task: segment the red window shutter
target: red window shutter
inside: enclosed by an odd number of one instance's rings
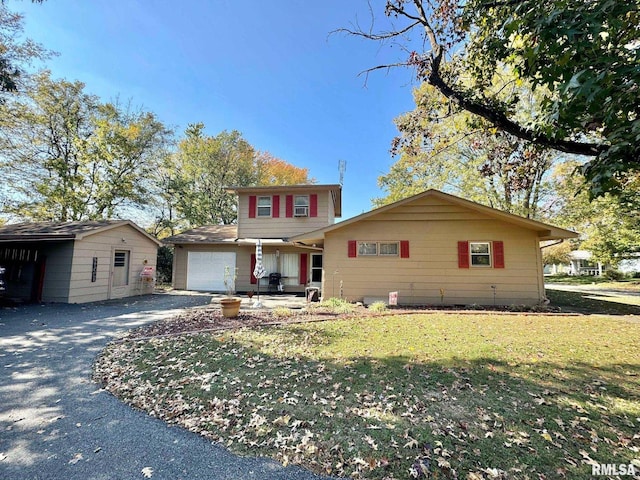
[[[318,195],[316,194],[311,194],[310,197],[310,217],[317,217],[318,215]]]
[[[459,268],[469,268],[469,241],[458,241],[458,260]]]
[[[502,241],[493,241],[493,264],[494,268],[505,268],[504,255],[504,245]]]
[[[253,284],[257,284],[257,279],[254,275],[253,273],[256,265],[256,256],[255,254],[251,254],[250,269],[251,267],[250,278],[250,283]]]
[[[275,194],[272,198],[272,218],[279,218],[280,208],[280,196]]]
[[[409,241],[403,240],[405,241],[400,241],[400,254],[401,258],[408,258],[410,257],[409,252]]]
[[[354,240],[349,240],[348,243],[348,257],[353,258],[357,257],[357,242]]]
[[[249,196],[249,218],[256,218],[256,211],[257,201],[256,196]]]
[[[293,217],[293,195],[286,195],[286,217],[289,218]]]
[[[300,270],[299,274],[300,282],[301,285],[306,285],[307,281],[308,269],[308,254],[304,253],[303,253],[301,254],[300,255]]]

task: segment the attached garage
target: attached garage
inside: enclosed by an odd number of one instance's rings
[[[208,291],[222,291],[226,290],[225,281],[225,272],[230,272],[229,281],[233,282],[233,273],[236,267],[236,252],[231,252],[189,251],[187,257],[187,290]],[[235,284],[230,286],[235,290]]]
[[[174,245],[173,272],[172,284],[175,289],[214,292],[225,292],[227,289],[224,283],[226,269],[232,272],[231,280],[236,277],[232,290],[239,292],[257,291],[259,281],[253,276],[257,238],[237,238],[237,225],[211,225],[198,227],[165,239],[164,243]],[[260,281],[259,288],[261,292],[274,291],[289,293],[304,293],[307,286],[319,286],[322,275],[321,264],[321,249],[313,247],[302,247],[282,239],[274,238],[262,238],[263,265],[267,274]],[[269,285],[269,276],[273,273],[279,274],[281,289],[275,284]]]

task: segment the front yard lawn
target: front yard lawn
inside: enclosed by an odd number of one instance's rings
[[[111,344],[96,363],[95,376],[110,391],[131,404],[169,422],[179,424],[243,454],[270,456],[284,463],[297,463],[323,474],[355,478],[388,479],[423,478],[498,479],[583,479],[591,476],[591,464],[632,464],[640,473],[640,324],[637,319],[604,317],[429,313],[423,314],[368,317],[126,341]]]

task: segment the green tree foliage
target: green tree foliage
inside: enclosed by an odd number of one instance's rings
[[[158,205],[155,231],[161,236],[173,234],[182,229],[210,224],[233,224],[237,218],[237,199],[234,193],[228,192],[230,187],[265,185],[279,185],[312,183],[314,179],[309,179],[307,169],[298,168],[265,152],[257,152],[238,131],[224,131],[214,136],[205,135],[203,123],[189,125],[175,153],[166,156],[156,175]]]
[[[116,103],[101,103],[97,97],[85,93],[83,83],[52,79],[47,71],[34,76],[34,85],[24,96],[13,98],[0,107],[0,171],[7,180],[3,212],[24,219],[66,221],[113,217],[120,207],[146,205],[149,201],[147,180],[156,169],[157,156],[171,133],[149,112],[135,112]]]
[[[180,141],[174,158],[173,173],[169,185],[177,210],[189,226],[198,226],[208,224],[230,224],[236,220],[236,197],[226,189],[232,186],[254,185],[257,180],[257,172],[254,166],[255,150],[242,136],[238,131],[224,131],[215,136],[209,136],[204,134],[204,123],[191,124],[186,130],[184,139]]]
[[[390,30],[379,33],[359,29],[343,31],[370,39],[403,43],[408,55],[397,63],[415,68],[418,78],[430,84],[451,101],[451,108],[464,110],[483,118],[504,132],[545,147],[590,157],[583,170],[592,194],[599,195],[607,191],[618,193],[623,189],[627,175],[639,170],[640,148],[640,41],[638,28],[640,12],[639,1],[591,0],[387,0],[385,12],[394,22]],[[520,118],[516,102],[505,102],[490,89],[493,73],[499,68],[507,68],[515,73],[517,81],[526,81],[539,99],[536,111],[525,119]],[[407,45],[406,37],[418,40]]]
[[[28,39],[22,39],[23,25],[23,16],[9,11],[4,2],[0,2],[0,101],[2,101],[7,92],[16,93],[22,86],[27,76],[25,67],[34,60],[46,58],[51,54],[40,45]]]
[[[629,257],[640,250],[640,179],[637,175],[627,181],[623,195],[615,196],[606,194],[591,201],[586,191],[575,194],[583,180],[579,173],[580,163],[574,161],[558,165],[554,171],[553,178],[555,195],[551,205],[552,215],[549,219],[559,225],[564,226],[580,233],[582,241],[578,248],[591,251],[595,260],[615,266],[623,259]]]
[[[542,257],[544,265],[561,265],[570,263],[570,256],[572,249],[572,242],[568,241],[564,241],[547,246],[542,249]]]
[[[388,192],[388,196],[374,201],[377,205],[389,203],[430,188],[450,191],[465,198],[513,213],[533,218],[538,217],[538,206],[548,192],[546,177],[553,163],[553,158],[548,151],[497,129],[487,122],[464,111],[452,111],[447,103],[432,85],[424,83],[414,91],[416,109],[395,120],[401,135],[395,140],[392,152],[401,156],[392,167],[390,173],[379,178],[379,185]],[[438,123],[430,120],[435,117],[439,118]],[[505,93],[504,83],[499,89]]]

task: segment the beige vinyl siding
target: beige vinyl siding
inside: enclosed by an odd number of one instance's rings
[[[152,241],[127,224],[88,236],[81,240],[76,240],[74,250],[70,286],[69,303],[81,303],[108,299],[111,290],[111,298],[125,297],[147,293],[152,293],[148,287],[142,284],[140,274],[144,266],[156,266],[157,254],[157,245]],[[110,286],[114,250],[130,251],[129,264],[129,281],[127,286],[114,291]],[[96,282],[91,282],[92,267],[94,257],[98,257],[98,262]]]
[[[45,272],[42,296],[42,302],[68,302],[72,260],[74,251],[74,241],[65,241],[63,242],[50,242],[42,246],[41,254],[46,256]]]
[[[305,192],[294,192],[294,195],[305,195],[318,194],[318,217],[286,217],[286,193],[280,193],[280,214],[279,218],[264,217],[249,218],[249,195],[244,193],[239,195],[238,225],[238,238],[284,238],[289,237],[325,227],[334,223],[333,205],[330,199],[331,191],[314,191]],[[259,197],[267,194],[254,194]]]
[[[360,301],[367,297],[387,298],[390,291],[398,291],[400,304],[441,304],[441,288],[445,304],[494,304],[492,284],[496,286],[496,304],[537,304],[544,298],[544,291],[538,238],[535,232],[483,216],[437,199],[427,198],[327,233],[325,237],[324,271],[338,273],[324,276],[323,294],[326,298],[339,293],[342,280],[343,294],[349,300]],[[457,241],[504,241],[505,269],[481,267],[458,268]],[[410,258],[388,257],[366,257],[348,258],[348,240],[367,241],[409,241]]]

